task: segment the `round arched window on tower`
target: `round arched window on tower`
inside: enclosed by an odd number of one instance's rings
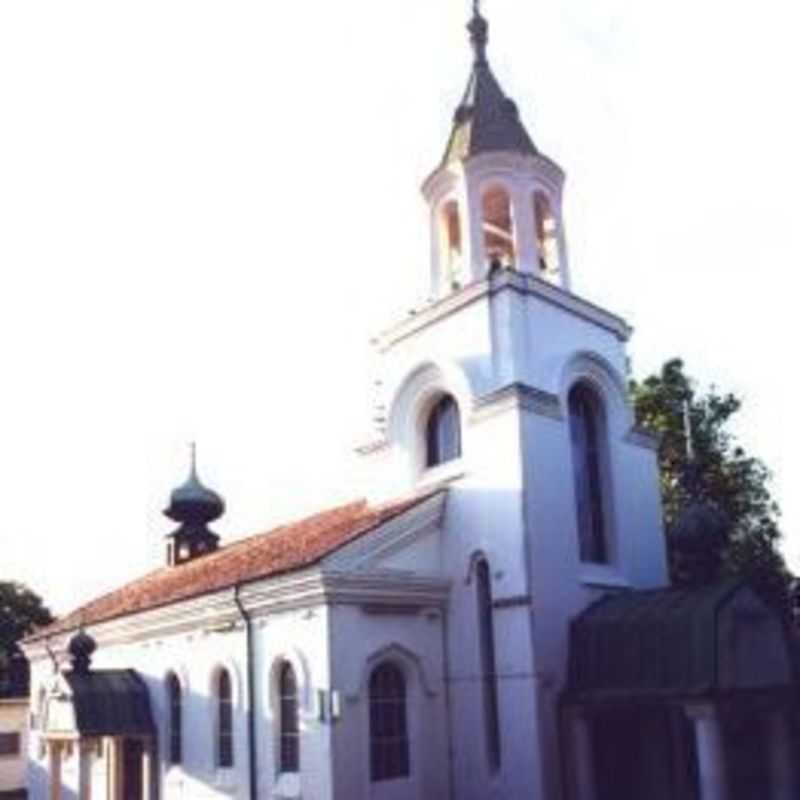
[[[449,395],[445,395],[438,400],[431,410],[427,419],[425,432],[426,454],[425,464],[427,468],[432,468],[460,458],[462,453],[461,440],[461,426],[460,413],[455,399]]]

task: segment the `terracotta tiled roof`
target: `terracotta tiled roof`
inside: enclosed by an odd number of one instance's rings
[[[231,587],[236,584],[279,575],[313,565],[340,548],[431,497],[435,491],[372,507],[364,500],[353,502],[277,528],[272,531],[237,541],[213,553],[179,566],[162,568],[93,601],[69,614],[32,636],[30,640],[150,609]]]

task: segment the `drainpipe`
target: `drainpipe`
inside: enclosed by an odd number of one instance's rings
[[[247,709],[248,727],[249,794],[251,800],[257,800],[258,795],[257,778],[257,759],[255,713],[254,709],[255,697],[255,670],[253,648],[253,642],[252,619],[242,604],[239,597],[241,584],[236,584],[234,588],[234,602],[245,624],[246,638],[247,681],[248,705]]]

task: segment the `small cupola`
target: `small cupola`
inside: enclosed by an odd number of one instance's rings
[[[176,566],[214,551],[218,548],[219,537],[208,528],[209,524],[222,516],[225,510],[224,500],[215,492],[204,486],[198,478],[196,464],[196,451],[193,445],[190,474],[186,482],[172,492],[169,507],[163,512],[167,517],[179,523],[179,527],[168,536],[167,559],[168,566]]]
[[[505,94],[492,70],[487,55],[490,28],[476,1],[468,29],[474,58],[466,90],[454,114],[452,130],[441,163],[424,184],[423,192],[431,210],[432,265],[431,270],[431,297],[437,300],[475,281],[485,280],[492,268],[514,269],[569,290],[566,247],[561,214],[564,172],[537,149],[522,120],[517,104]]]

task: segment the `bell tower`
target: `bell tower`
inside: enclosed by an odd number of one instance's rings
[[[565,172],[537,149],[514,102],[502,90],[488,60],[489,27],[476,3],[468,27],[473,56],[469,77],[442,159],[422,188],[431,218],[430,302],[388,327],[374,339],[378,391],[374,437],[360,449],[372,499],[387,499],[415,491],[447,487],[447,500],[440,546],[433,560],[450,583],[447,656],[454,673],[450,698],[455,762],[455,796],[469,800],[489,798],[561,798],[560,694],[565,685],[570,621],[605,593],[664,586],[668,578],[661,517],[656,440],[636,427],[627,392],[627,344],[632,330],[621,317],[572,293],[562,211]],[[474,688],[485,687],[479,702]]]
[[[557,164],[538,151],[524,125],[515,102],[504,93],[491,68],[487,56],[490,28],[476,1],[468,29],[474,58],[465,94],[454,115],[453,126],[441,163],[422,186],[430,210],[432,251],[431,296],[437,300],[487,276],[491,267],[510,269],[538,277],[569,291],[570,285],[562,212],[562,197],[565,175]]]

